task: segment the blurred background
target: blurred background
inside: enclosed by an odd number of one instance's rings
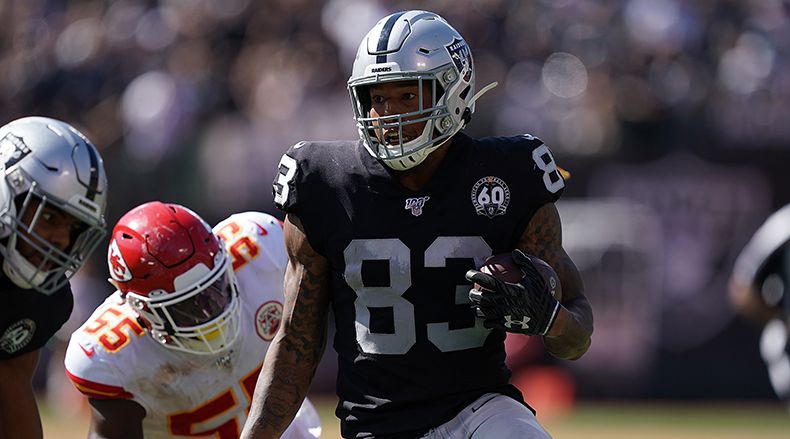
[[[737,253],[767,216],[790,200],[790,0],[145,0],[1,0],[0,15],[0,125],[29,114],[64,119],[85,133],[101,151],[109,175],[110,193],[107,221],[110,226],[131,207],[155,199],[187,205],[213,224],[237,211],[260,210],[282,217],[272,204],[271,186],[281,154],[299,140],[356,139],[346,83],[359,41],[378,19],[402,9],[426,9],[443,15],[468,41],[475,59],[478,90],[494,80],[500,84],[478,101],[475,116],[466,131],[472,136],[532,134],[542,138],[571,177],[558,206],[564,223],[565,246],[583,273],[596,319],[592,348],[577,362],[553,362],[538,343],[509,339],[510,364],[529,400],[561,405],[577,400],[776,401],[758,350],[760,327],[737,317],[726,299],[726,282]],[[62,376],[62,352],[69,335],[110,292],[102,249],[74,279],[77,306],[71,320],[51,344],[35,380],[38,387],[53,398],[71,398],[72,389]],[[313,391],[333,393],[334,355],[328,350]]]

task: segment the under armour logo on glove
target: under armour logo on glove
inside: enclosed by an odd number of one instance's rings
[[[528,317],[524,317],[523,320],[519,321],[517,320],[513,320],[511,315],[506,315],[505,317],[504,315],[505,321],[504,326],[508,328],[511,328],[513,324],[516,324],[521,325],[521,329],[524,330],[528,329],[529,327],[528,323],[531,319]]]
[[[560,304],[554,297],[542,276],[528,257],[520,250],[516,249],[511,252],[512,259],[525,275],[516,283],[505,282],[491,275],[475,270],[469,270],[466,274],[466,279],[480,286],[480,289],[471,289],[469,293],[472,308],[477,316],[485,319],[484,328],[498,328],[508,332],[530,335],[546,335],[551,328],[560,310]]]

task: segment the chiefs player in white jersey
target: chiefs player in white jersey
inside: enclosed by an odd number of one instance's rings
[[[81,392],[89,398],[91,417],[89,438],[168,438],[213,437],[220,439],[236,439],[241,431],[266,351],[280,324],[283,298],[282,285],[287,256],[283,243],[282,224],[272,216],[257,211],[231,215],[212,229],[196,214],[183,206],[152,201],[137,207],[123,216],[113,230],[108,251],[108,261],[112,283],[118,288],[71,337],[65,361],[67,375]],[[283,438],[310,439],[320,437],[320,419],[312,404],[306,400]]]

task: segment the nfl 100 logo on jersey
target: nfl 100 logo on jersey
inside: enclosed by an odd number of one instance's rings
[[[405,209],[410,210],[413,216],[418,216],[422,214],[422,210],[425,204],[431,197],[425,196],[426,197],[414,198],[409,198],[406,200]]]
[[[471,199],[477,214],[493,218],[498,215],[504,215],[510,200],[510,193],[509,188],[505,182],[498,177],[488,176],[477,181],[473,187],[471,193]]]

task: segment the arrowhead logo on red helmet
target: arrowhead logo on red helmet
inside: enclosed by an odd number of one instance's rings
[[[120,282],[129,282],[133,277],[123,257],[115,239],[113,239],[110,244],[108,251],[108,265],[110,268],[110,273],[113,280]]]

